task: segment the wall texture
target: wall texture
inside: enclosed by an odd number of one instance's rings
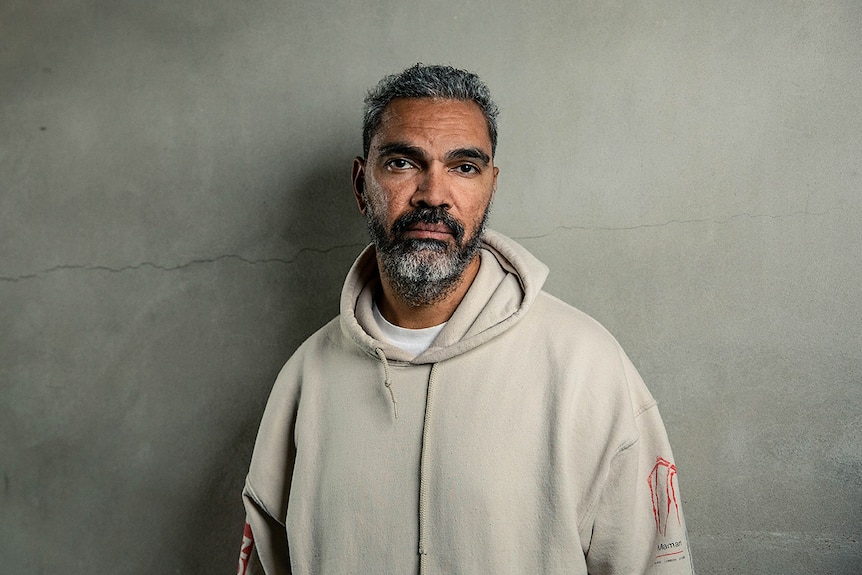
[[[595,316],[620,339],[660,402],[679,465],[696,566],[703,573],[857,573],[862,562],[862,272],[862,106],[862,5],[854,0],[682,2],[438,1],[318,2],[276,1],[1,0],[0,10],[0,572],[11,574],[208,574],[235,570],[243,517],[239,495],[257,424],[274,375],[298,343],[336,312],[341,279],[366,239],[349,187],[350,160],[360,151],[360,105],[364,91],[382,75],[419,61],[452,63],[481,73],[501,104],[500,181],[492,227],[519,239],[552,267],[548,290]]]

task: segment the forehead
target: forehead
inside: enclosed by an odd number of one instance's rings
[[[491,143],[488,125],[479,105],[471,100],[457,100],[430,98],[402,98],[391,101],[381,114],[381,123],[371,140],[372,149],[395,142],[428,147],[442,146],[461,147],[476,147],[484,150],[490,157],[491,153]]]

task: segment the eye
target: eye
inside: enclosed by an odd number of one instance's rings
[[[467,175],[479,174],[479,169],[475,165],[471,164],[462,164],[455,167],[454,170],[460,174]]]
[[[386,167],[396,170],[405,170],[411,168],[412,164],[408,160],[401,158],[395,158],[390,160],[385,163]]]

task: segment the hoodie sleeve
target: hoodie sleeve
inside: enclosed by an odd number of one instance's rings
[[[633,441],[620,447],[611,461],[606,480],[595,511],[592,537],[587,555],[588,572],[592,575],[627,574],[640,573],[654,575],[689,575],[694,573],[683,514],[679,477],[665,428],[656,405],[631,363],[624,356],[624,367],[635,408],[633,415],[637,436]]]
[[[238,575],[290,575],[291,571],[285,526],[280,523],[259,505],[247,487],[243,494],[243,499],[246,510],[246,521],[239,560]]]
[[[635,443],[620,450],[611,463],[607,479],[596,509],[593,531],[587,556],[588,572],[592,575],[600,575],[642,573],[654,575],[690,575],[693,571],[682,508],[678,474],[663,425],[656,406],[652,405],[637,416],[637,423],[641,436]]]
[[[240,561],[239,575],[291,575],[288,539],[286,526],[288,502],[291,490],[292,474],[296,456],[295,437],[296,414],[298,405],[300,378],[297,372],[297,362],[292,358],[284,366],[274,384],[261,421],[242,495],[246,516],[246,525]]]

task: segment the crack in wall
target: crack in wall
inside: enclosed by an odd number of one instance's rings
[[[210,264],[227,260],[236,260],[250,265],[269,264],[276,264],[289,265],[294,263],[305,253],[326,254],[341,249],[351,248],[356,249],[364,248],[366,244],[342,244],[323,249],[317,248],[301,248],[290,258],[271,258],[251,259],[238,254],[224,254],[208,258],[196,258],[183,263],[172,265],[166,265],[148,261],[117,267],[94,264],[62,264],[34,272],[27,273],[16,276],[0,276],[0,282],[6,282],[15,283],[28,280],[37,279],[44,276],[63,271],[101,271],[111,273],[120,273],[139,270],[145,268],[169,272],[176,271],[198,265]]]
[[[58,272],[74,270],[93,271],[102,271],[112,273],[119,273],[149,268],[169,272],[183,269],[198,265],[209,264],[227,260],[235,260],[252,265],[265,264],[277,264],[290,265],[306,253],[326,254],[336,250],[349,248],[358,249],[364,248],[366,244],[343,244],[324,249],[316,248],[302,248],[296,252],[292,258],[272,258],[252,259],[236,254],[224,254],[209,258],[197,258],[183,263],[172,265],[165,265],[147,261],[119,267],[94,264],[62,264],[34,272],[27,273],[16,276],[0,276],[0,282],[14,283],[35,279]],[[800,211],[777,215],[767,214],[754,214],[746,212],[731,215],[723,219],[708,218],[686,219],[674,219],[659,223],[641,224],[630,226],[558,226],[547,232],[535,235],[511,236],[517,241],[544,239],[561,232],[574,231],[630,231],[642,229],[660,228],[675,225],[710,223],[722,225],[739,218],[779,220],[803,216],[823,216],[843,208],[831,208],[822,212]]]
[[[823,216],[836,211],[840,212],[841,208],[831,208],[821,212],[799,211],[786,214],[773,215],[769,214],[753,214],[746,212],[731,215],[723,219],[708,218],[686,219],[675,219],[657,223],[628,226],[590,226],[566,225],[558,226],[546,233],[536,235],[512,236],[517,240],[526,240],[543,239],[554,235],[560,232],[571,231],[628,231],[666,227],[671,225],[680,224],[712,223],[722,225],[739,218],[779,220],[802,216]]]

